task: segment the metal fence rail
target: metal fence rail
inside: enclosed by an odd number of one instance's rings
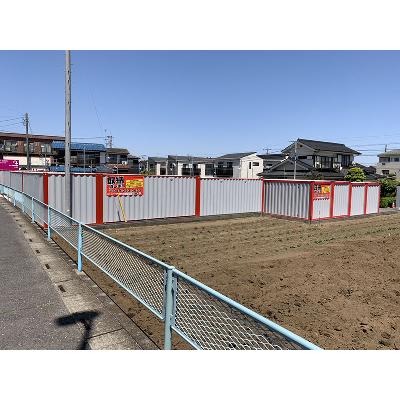
[[[172,349],[172,330],[197,349],[224,349],[228,350],[265,349],[320,349],[313,344],[183,273],[177,269],[84,224],[70,217],[27,194],[0,183],[0,193],[45,230],[49,240],[59,236],[76,250],[78,265],[78,270],[82,271],[82,256],[100,269],[164,322],[164,349]]]

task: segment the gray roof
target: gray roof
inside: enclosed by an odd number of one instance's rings
[[[238,159],[257,153],[253,151],[252,152],[234,153],[226,154],[219,157],[216,159]]]
[[[165,157],[159,157],[157,156],[153,157],[149,156],[148,158],[149,162],[150,160],[156,162],[164,162],[168,159]]]
[[[321,150],[346,153],[358,154],[362,154],[352,149],[340,143],[330,142],[311,140],[298,138],[297,141],[315,150]]]
[[[287,156],[281,153],[277,154],[257,154],[257,156],[265,160],[282,160],[286,158]]]
[[[185,155],[187,156],[172,155],[168,155],[168,159],[170,160],[177,161],[193,163],[205,163],[210,162],[208,163],[213,163],[214,159],[213,158],[199,157],[195,156],[191,156]]]
[[[377,157],[385,157],[397,155],[400,155],[400,149],[393,149],[388,151],[387,151],[377,155],[379,156]]]

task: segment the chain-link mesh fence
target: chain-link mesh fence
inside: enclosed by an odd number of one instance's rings
[[[79,224],[77,223],[67,216],[51,208],[50,209],[50,226],[51,230],[55,232],[59,235],[65,240],[72,246],[77,250],[78,244],[78,236]]]
[[[35,218],[36,223],[37,223],[43,227],[47,226],[48,220],[48,206],[41,202],[35,199],[33,199],[34,218]]]
[[[239,310],[233,307],[204,289],[198,287],[182,277],[178,275],[175,286],[175,304],[174,329],[202,349],[227,350],[258,350],[301,349],[298,344]]]
[[[81,249],[81,254],[98,267],[165,322],[166,332],[169,326],[193,346],[200,349],[248,350],[265,349],[300,349],[304,348],[317,349],[314,345],[209,288],[177,270],[92,228],[78,222],[60,212],[50,208],[50,221],[48,221],[48,206],[33,198],[34,220],[43,227],[50,223],[50,230],[54,238],[56,234],[77,250]],[[32,197],[0,185],[2,193],[19,208],[32,217]],[[167,276],[166,269],[170,270],[168,283],[172,280],[171,291],[166,290]],[[173,304],[171,315],[164,315],[167,303]],[[78,240],[81,225],[82,241]]]
[[[128,247],[86,226],[83,226],[83,239],[82,254],[99,267],[110,276],[125,287],[129,292],[142,301],[150,308],[157,313],[161,319],[163,315],[164,277],[164,269],[156,262],[147,257],[135,252]]]

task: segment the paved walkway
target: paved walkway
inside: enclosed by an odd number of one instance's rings
[[[77,272],[76,267],[55,244],[49,244],[42,232],[7,201],[0,197],[0,349],[154,349],[154,345],[122,311],[83,273]]]

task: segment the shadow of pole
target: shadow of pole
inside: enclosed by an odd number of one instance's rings
[[[84,327],[84,333],[82,339],[78,348],[78,350],[89,350],[90,348],[88,342],[91,333],[93,321],[100,314],[96,311],[85,311],[83,312],[73,313],[69,315],[60,317],[56,319],[57,325],[61,326],[74,325],[72,324],[82,323]]]

